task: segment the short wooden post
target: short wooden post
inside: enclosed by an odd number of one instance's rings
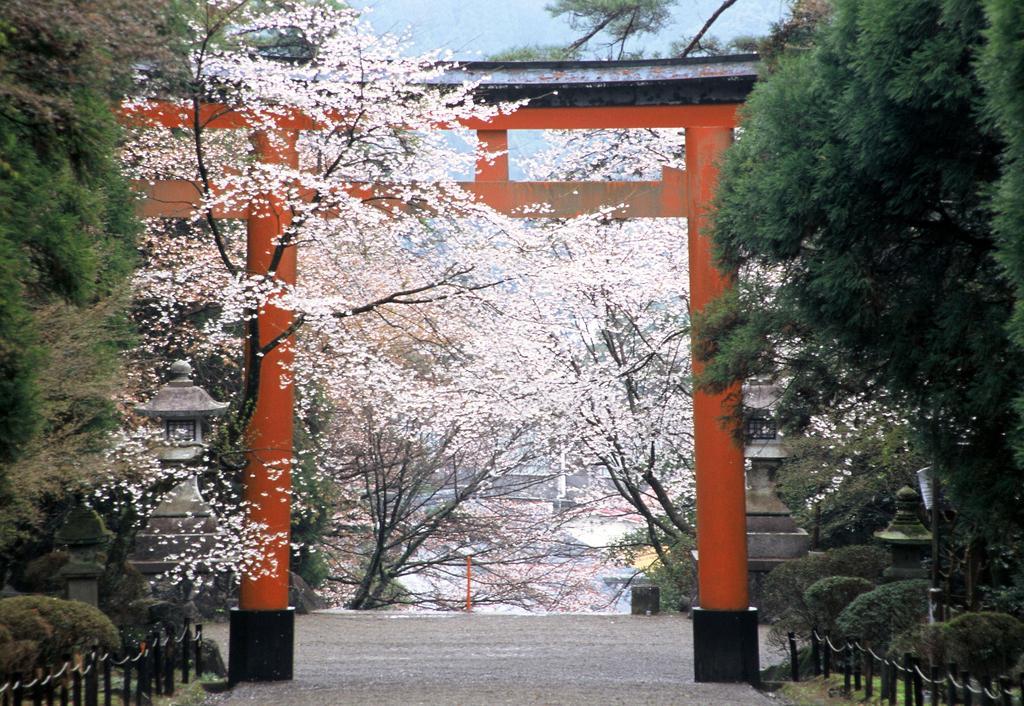
[[[82,664],[77,654],[74,659],[74,663],[72,675],[72,702],[74,706],[82,706]]]
[[[195,674],[197,679],[201,677],[203,672],[202,652],[203,632],[203,628],[202,624],[196,624],[195,629],[195,642],[194,640],[195,656]]]
[[[925,681],[922,677],[921,668],[921,663],[915,656],[910,664],[913,671],[913,706],[925,706]]]
[[[912,656],[908,653],[904,653],[903,662],[904,702],[904,706],[911,706],[913,703],[913,689]]]
[[[998,681],[1001,700],[1001,706],[1013,706],[1012,691],[1011,693],[1012,683],[1009,677],[1001,676]]]
[[[123,667],[124,671],[123,673],[122,692],[122,706],[130,706],[131,692],[131,670],[132,662],[130,657],[125,659]]]
[[[973,695],[970,688],[971,675],[966,670],[961,673],[961,680],[963,687],[963,702],[964,706],[972,706],[973,702]]]
[[[818,637],[816,625],[811,632],[811,656],[813,675],[815,678],[821,674],[821,666],[820,661],[821,657],[820,652],[820,641]]]
[[[831,672],[831,659],[832,649],[829,638],[829,634],[826,632],[822,645],[824,659],[823,660],[824,665],[823,672],[826,679],[830,678]]]
[[[788,638],[790,657],[791,677],[791,681],[796,682],[800,682],[798,651],[795,634],[794,632],[790,631],[787,636]]]
[[[190,623],[186,620],[181,644],[182,660],[181,664],[182,676],[182,684],[188,684],[190,680],[190,660],[191,638],[191,628]]]
[[[869,652],[865,652],[864,658],[865,676],[865,697],[869,700],[874,696],[874,659]]]
[[[173,696],[175,692],[175,681],[174,677],[175,663],[175,642],[173,632],[173,628],[166,628],[166,640],[162,678],[164,679],[164,695]]]
[[[155,684],[155,690],[157,695],[163,695],[162,672],[162,663],[163,651],[159,632],[154,632],[151,636],[153,648],[152,649],[152,666],[151,675]]]
[[[852,644],[853,652],[852,656],[853,662],[854,691],[861,691],[861,678],[862,652],[858,646],[859,642],[855,640]]]
[[[851,692],[852,661],[851,656],[851,646],[848,641],[844,646],[842,651],[843,663],[843,684],[844,694],[848,696]]]

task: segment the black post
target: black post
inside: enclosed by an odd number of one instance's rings
[[[939,668],[933,665],[930,669],[930,679],[932,683],[930,690],[930,706],[938,706],[940,697],[939,676]]]
[[[47,706],[54,706],[54,702],[56,694],[55,683],[56,677],[53,669],[51,668],[49,672],[49,678],[46,685],[46,700]]]
[[[828,633],[826,632],[822,645],[824,667],[823,672],[826,679],[830,678],[831,672],[831,658],[832,648],[830,642]]]
[[[799,665],[797,644],[794,632],[790,631],[788,634],[788,639],[790,655],[791,671],[791,681],[796,682],[800,682],[799,671]]]
[[[912,663],[913,671],[913,706],[925,706],[925,681],[921,673],[921,664],[915,656]]]
[[[86,706],[98,706],[98,696],[99,676],[98,671],[99,667],[98,662],[98,652],[95,645],[88,655],[89,666],[89,670],[85,677],[85,692]]]
[[[909,653],[905,653],[903,660],[904,706],[911,706],[913,703],[913,691],[912,666],[912,658]]]
[[[163,695],[162,672],[162,663],[163,651],[161,643],[161,637],[159,632],[152,633],[152,640],[153,648],[152,652],[153,660],[152,678],[155,683],[155,690],[157,695]]]
[[[990,676],[986,674],[979,680],[982,688],[981,701],[982,706],[992,706],[992,700],[989,693],[991,685],[991,680]]]
[[[136,692],[136,700],[137,706],[143,706],[143,701],[147,693],[149,680],[148,671],[148,643],[144,641],[140,643],[140,655],[137,663]]]
[[[813,676],[816,677],[821,674],[820,653],[820,642],[817,633],[816,625],[811,632],[811,657],[813,672]]]
[[[899,700],[899,663],[894,659],[891,663],[890,676],[890,690],[889,694],[890,704],[896,704]]]
[[[956,663],[949,663],[947,666],[947,678],[948,682],[947,697],[947,703],[951,706],[955,706],[958,702],[958,696],[956,687],[954,681],[958,672]]]
[[[112,654],[107,652],[103,660],[103,700],[104,706],[112,706]]]
[[[72,673],[72,702],[74,706],[82,706],[82,683],[81,662]]]
[[[43,689],[42,680],[37,670],[32,692],[33,706],[43,706]]]
[[[69,700],[69,693],[68,682],[70,677],[67,670],[61,680],[60,701],[61,706],[68,706]],[[71,660],[71,655],[65,653],[62,657],[63,664],[69,669],[72,667]]]
[[[186,620],[181,644],[182,656],[181,670],[182,668],[182,680],[183,684],[188,684],[190,680],[190,660],[191,638],[191,628],[190,623]]]
[[[195,629],[195,640],[194,644],[195,650],[195,674],[197,679],[201,678],[203,671],[202,655],[203,629],[202,624],[196,624]]]
[[[1012,702],[1013,700],[1011,691],[1012,683],[1009,677],[1003,676],[998,679],[1002,706],[1013,706]]]
[[[174,677],[175,659],[175,642],[173,632],[173,627],[167,630],[166,646],[164,658],[164,670],[162,676],[164,680],[164,693],[169,696],[173,696],[175,691]]]
[[[961,673],[961,679],[963,686],[963,702],[965,706],[972,706],[973,700],[973,696],[970,687],[971,676],[966,670]]]
[[[851,654],[851,646],[849,642],[846,642],[843,648],[843,672],[844,694],[849,696],[851,689],[852,663]]]
[[[861,691],[861,676],[863,657],[863,652],[858,646],[859,642],[855,640],[852,644],[853,650],[853,665],[854,691]]]
[[[865,653],[865,697],[869,700],[873,697],[874,691],[873,678],[874,680],[874,659],[870,653]]]
[[[123,667],[124,668],[122,690],[122,706],[130,706],[131,690],[131,668],[132,662],[130,657],[126,657]]]

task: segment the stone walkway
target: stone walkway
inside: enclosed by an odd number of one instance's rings
[[[695,684],[692,677],[691,621],[681,616],[573,615],[510,616],[506,615],[322,613],[297,617],[295,680],[289,683],[237,685],[232,691],[212,697],[208,703],[223,706],[261,704],[285,706],[456,704],[559,704],[600,705],[611,704],[778,705],[780,701],[744,685]],[[226,654],[227,626],[207,625],[205,633],[217,640]],[[762,649],[762,665],[778,660]]]

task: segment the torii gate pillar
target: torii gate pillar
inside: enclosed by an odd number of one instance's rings
[[[294,608],[289,607],[289,571],[294,389],[290,379],[294,353],[292,336],[263,355],[250,344],[246,353],[247,375],[254,375],[253,366],[260,365],[257,404],[247,428],[247,464],[243,475],[245,511],[248,522],[262,528],[263,540],[260,557],[248,567],[241,579],[239,606],[230,613],[229,658],[229,682],[291,680],[293,675]],[[279,239],[291,223],[291,212],[283,206],[281,196],[267,192],[252,199],[247,218],[247,272],[252,276],[267,276],[289,286],[296,283],[297,256],[294,244],[281,250],[278,261],[273,260]],[[256,156],[265,163],[279,164],[298,169],[297,133],[293,131],[260,131],[251,135]],[[289,330],[295,317],[291,311],[274,305],[271,299],[258,312],[259,346],[264,346]]]
[[[744,461],[735,408],[742,400],[738,381],[722,393],[694,392],[694,444],[695,448],[699,607],[692,610],[695,676],[697,682],[745,682],[756,684],[759,680],[759,656],[756,608],[749,608]],[[732,273],[722,273],[715,267],[710,238],[706,232],[709,210],[717,183],[717,162],[732,140],[732,127],[691,127],[686,129],[686,164],[689,224],[688,232],[691,312],[697,314],[732,286]],[[693,372],[698,375],[704,366],[696,354],[693,361]]]

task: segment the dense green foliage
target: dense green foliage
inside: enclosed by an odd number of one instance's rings
[[[980,73],[986,90],[986,112],[993,126],[1004,142],[1002,157],[1002,173],[994,194],[994,227],[999,249],[1000,261],[1016,291],[1017,301],[1010,329],[1011,335],[1018,346],[1024,346],[1024,44],[1021,40],[1021,29],[1024,25],[1024,5],[1014,0],[988,0],[985,4],[989,26],[985,34],[987,42],[981,53]],[[1018,461],[1024,466],[1024,435],[1017,434],[1016,445]],[[1018,413],[1024,411],[1024,395],[1017,400]]]
[[[928,582],[923,580],[909,580],[884,584],[855,598],[839,615],[836,621],[838,633],[848,639],[862,639],[877,651],[886,650],[895,638],[917,626],[927,616],[927,598]]]
[[[906,425],[882,418],[841,420],[831,425],[827,433],[796,436],[787,439],[787,450],[791,453],[778,472],[777,480],[780,496],[793,512],[797,524],[811,532],[815,549],[863,544],[873,541],[873,533],[885,527],[895,514],[895,494],[904,485],[917,486],[915,471],[928,464],[915,447],[911,433]]]
[[[762,596],[762,605],[758,606],[765,619],[776,620],[788,614],[796,614],[807,626],[814,625],[814,613],[805,600],[805,593],[812,585],[822,579],[834,576],[860,578],[873,582],[877,580],[886,566],[890,564],[887,550],[876,546],[847,546],[821,553],[812,553],[800,558],[785,562],[773,569],[765,579]]]
[[[870,581],[861,577],[839,576],[831,576],[817,581],[809,586],[804,593],[804,600],[812,616],[811,626],[831,632],[835,629],[835,622],[840,614],[856,597],[873,589],[875,585]]]
[[[895,655],[907,652],[932,659],[939,664],[956,663],[958,667],[979,676],[1018,673],[1011,671],[1024,651],[1024,623],[1008,614],[995,612],[963,613],[948,621],[921,625],[902,635],[893,642],[891,650]]]
[[[132,340],[127,320],[125,282],[135,263],[133,197],[120,173],[116,153],[119,134],[112,107],[140,62],[154,62],[167,44],[153,39],[165,29],[160,21],[166,2],[140,3],[135,0],[92,0],[71,4],[55,0],[10,0],[0,4],[0,507],[0,580],[17,555],[41,554],[71,494],[80,488],[91,464],[98,464],[102,433],[116,425],[118,417],[111,399],[117,386],[121,352]]]
[[[790,630],[806,636],[816,626],[821,630],[831,630],[837,617],[856,595],[872,588],[889,562],[888,552],[878,546],[854,545],[830,550],[824,553],[811,553],[803,557],[782,563],[770,572],[763,582],[761,603],[758,607],[762,618],[773,623],[769,640],[781,648],[786,645],[786,635]]]
[[[64,655],[89,650],[96,643],[103,651],[114,651],[120,649],[121,643],[117,629],[105,615],[97,609],[85,603],[40,596],[19,596],[0,600],[0,673],[9,674],[16,671],[28,672],[38,664],[58,664]]]
[[[986,19],[979,3],[971,0],[836,0],[832,21],[819,32],[815,49],[782,58],[776,71],[756,87],[747,105],[743,135],[724,160],[715,226],[715,239],[724,265],[742,268],[745,278],[738,294],[710,315],[703,330],[720,354],[708,371],[712,383],[783,369],[790,376],[783,407],[796,427],[820,410],[848,400],[882,394],[901,409],[915,431],[928,458],[952,484],[961,510],[979,519],[1021,522],[1022,509],[1016,495],[1024,476],[1013,458],[1011,435],[1019,420],[1013,404],[1020,381],[1021,351],[1011,345],[1005,329],[1015,298],[998,265],[987,195],[999,174],[1000,142],[977,112],[984,97],[975,65]]]

